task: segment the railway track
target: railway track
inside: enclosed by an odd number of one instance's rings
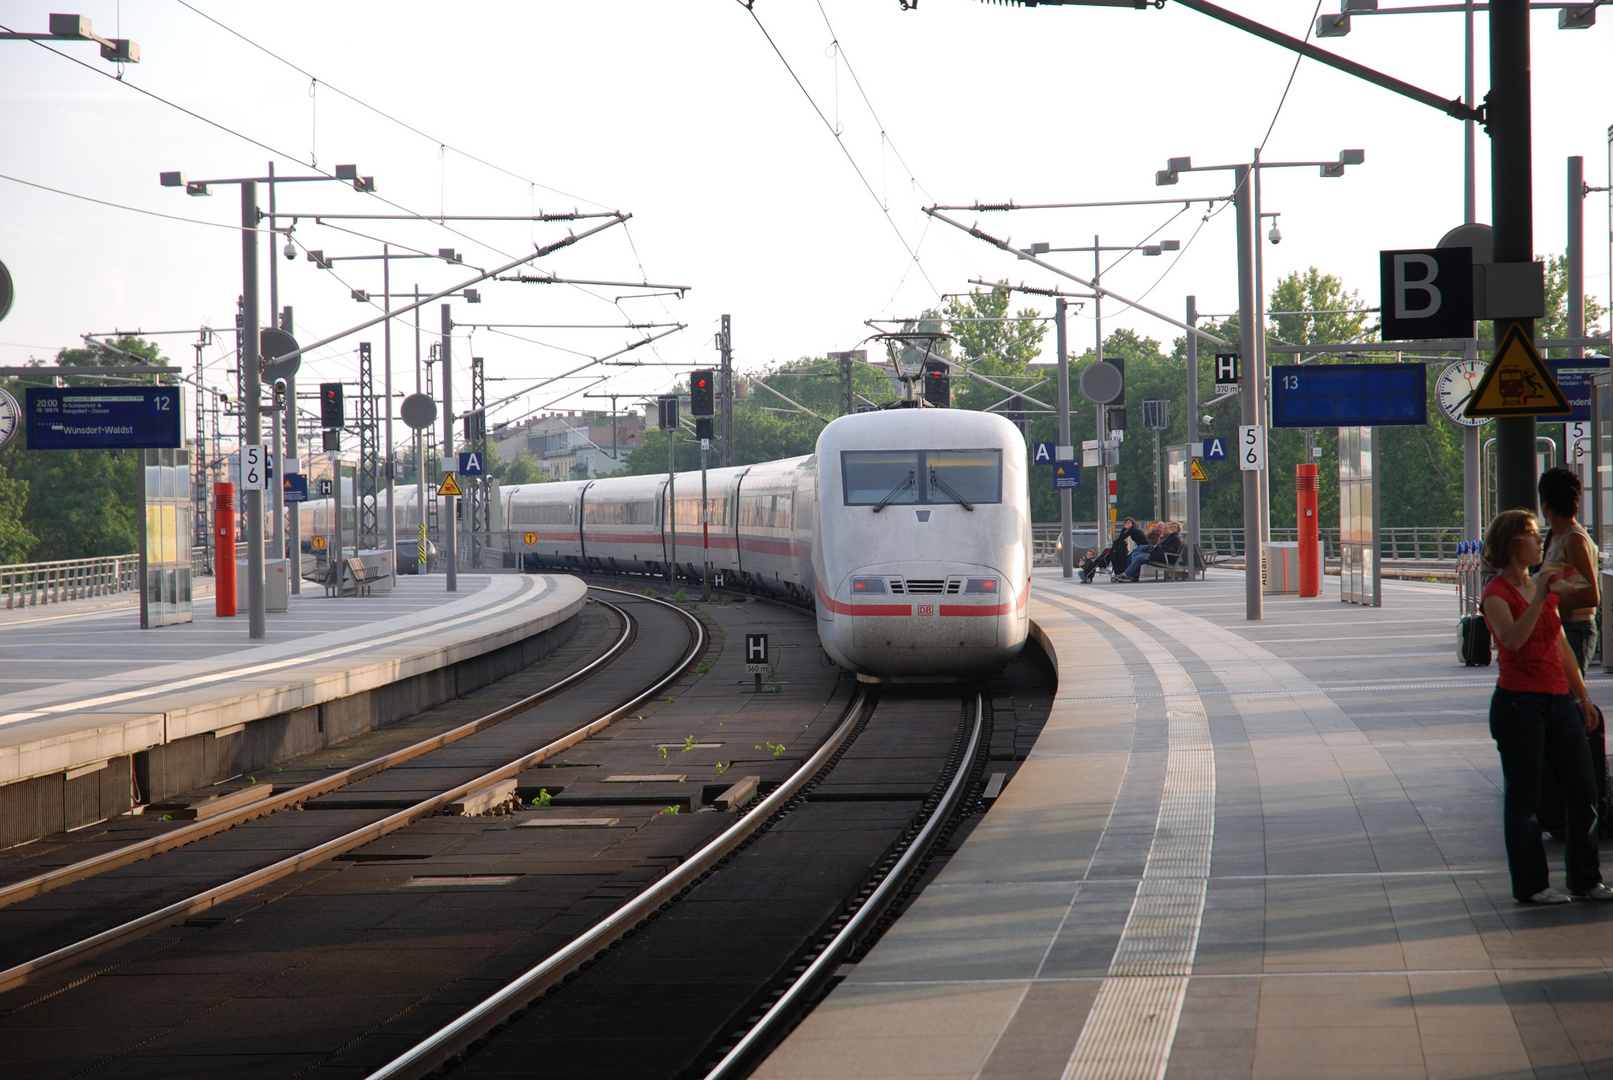
[[[830,829],[855,828],[859,816],[866,831],[886,830],[875,843],[884,848],[871,859],[866,845],[842,856],[858,878],[824,919],[810,911],[790,930],[800,942],[770,962],[774,969],[722,994],[703,994],[710,1034],[680,1056],[647,1049],[638,1060],[593,1062],[594,1067],[641,1077],[705,1076],[727,1080],[745,1076],[831,986],[843,963],[872,942],[900,892],[913,886],[919,865],[962,806],[970,786],[979,787],[990,730],[990,709],[985,695],[977,688],[965,699],[962,719],[930,783],[916,783],[911,770],[893,769],[870,785],[866,776],[836,777],[841,766],[861,772],[848,753],[886,718],[888,729],[878,756],[913,723],[930,723],[938,709],[956,706],[957,698],[924,698],[878,703],[860,686],[831,735],[789,778],[666,877],[482,1002],[370,1074],[372,1080],[517,1074],[539,1058],[554,1076],[570,1073],[579,1058],[599,1049],[607,1029],[591,1028],[563,1005],[572,982],[577,993],[594,977],[611,980],[607,967],[621,960],[628,966],[661,965],[662,958],[631,955],[623,946],[640,934],[653,955],[657,935],[708,889],[723,888],[718,904],[751,890],[746,878],[772,874],[780,859],[799,861],[787,831],[793,819],[813,807],[835,814]],[[723,948],[744,955],[746,930],[743,926],[723,928]],[[845,868],[814,852],[814,869],[828,875]],[[777,850],[750,867],[745,857],[770,842]],[[698,1027],[685,1011],[679,1023]],[[633,1028],[654,1021],[633,1017]],[[599,1019],[610,1024],[608,1003]],[[903,807],[893,820],[891,804]]]
[[[657,659],[642,688],[621,690],[619,703],[586,722],[538,744],[497,765],[389,813],[381,813],[334,836],[141,913],[22,960],[14,957],[0,973],[0,993],[24,985],[51,971],[178,920],[192,919],[227,901],[386,836],[558,754],[597,733],[677,680],[698,661],[708,642],[702,622],[671,604],[615,590],[600,590],[615,594],[617,603],[602,603],[620,618],[620,635],[604,655],[521,699],[446,731],[312,782],[295,786],[244,808],[151,837],[0,888],[0,907],[12,905],[99,875],[193,845],[245,823],[298,807],[421,759],[526,713],[620,662],[638,640],[644,617],[629,614],[629,605],[661,612],[670,624],[655,631],[663,635],[674,620],[687,628],[688,641],[669,666]],[[18,942],[5,951],[14,955]]]
[[[616,998],[623,963],[677,986],[698,965],[665,952],[693,939],[705,961],[716,942],[746,972],[690,996],[700,1037],[621,1070],[641,1076],[742,1076],[836,980],[914,890],[923,864],[980,790],[992,709],[978,694],[889,692],[877,702],[816,660],[810,623],[776,604],[742,604],[707,610],[720,638],[764,627],[793,662],[777,673],[773,694],[752,698],[737,655],[717,659],[656,702],[617,710],[645,714],[613,726],[573,725],[572,750],[555,750],[557,738],[521,756],[552,752],[522,783],[554,792],[553,807],[499,818],[418,817],[383,836],[375,829],[403,812],[371,813],[343,855],[310,844],[282,861],[279,883],[246,882],[189,913],[171,904],[121,939],[150,934],[150,941],[93,944],[27,976],[39,982],[0,992],[0,1041],[18,1051],[16,1076],[163,1077],[174,1072],[173,1054],[220,1048],[209,1067],[234,1076],[366,1076],[491,1075],[513,1054],[515,1074],[530,1072],[534,1030],[550,1062],[555,1024],[586,1045],[590,1031],[616,1033],[626,1009],[634,1026],[653,1028],[667,1010],[595,1005]],[[677,814],[675,805],[634,812],[609,781],[659,779],[604,774],[643,768],[645,739],[658,739],[660,767],[687,771],[703,751],[761,779],[759,793],[739,814]],[[358,806],[401,775],[431,770],[430,754],[316,797]],[[107,993],[173,1004],[174,1016],[142,1017],[138,1031],[119,1032],[116,1010],[97,1024]],[[68,1024],[80,1030],[65,1046],[34,1047]],[[350,810],[272,816],[303,823]],[[800,909],[788,926],[777,919],[780,903]],[[462,737],[444,749],[451,756],[476,748]],[[639,626],[638,639],[666,637],[665,628]],[[102,975],[125,976],[84,999]],[[675,650],[686,674],[698,651]],[[296,1016],[276,1016],[281,1001],[296,1001]],[[741,760],[751,739],[767,740],[749,760]],[[547,699],[557,711],[569,700],[562,692]],[[486,887],[520,879],[499,896]],[[438,797],[475,786],[463,780]]]

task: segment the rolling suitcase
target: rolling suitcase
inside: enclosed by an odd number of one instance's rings
[[[1458,645],[1458,660],[1466,666],[1489,666],[1491,662],[1491,639],[1487,624],[1482,614],[1463,615],[1459,620]]]

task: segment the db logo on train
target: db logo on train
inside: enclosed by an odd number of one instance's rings
[[[537,535],[535,532],[526,532],[523,537],[525,545],[530,546],[536,545]]]
[[[314,550],[323,550],[326,546],[326,538],[321,535],[314,535],[311,539],[311,545]]]

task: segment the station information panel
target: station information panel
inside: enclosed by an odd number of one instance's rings
[[[1427,423],[1427,378],[1425,365],[1420,363],[1277,366],[1271,367],[1272,427],[1362,427],[1422,425]]]
[[[113,449],[157,449],[182,447],[180,389],[176,387],[94,387],[60,388],[28,387],[26,393],[27,437],[30,450]]]

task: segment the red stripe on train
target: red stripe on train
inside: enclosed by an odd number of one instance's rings
[[[853,605],[843,603],[830,598],[818,585],[817,594],[822,604],[835,614],[858,616],[911,616],[913,612],[910,605],[863,604]]]

